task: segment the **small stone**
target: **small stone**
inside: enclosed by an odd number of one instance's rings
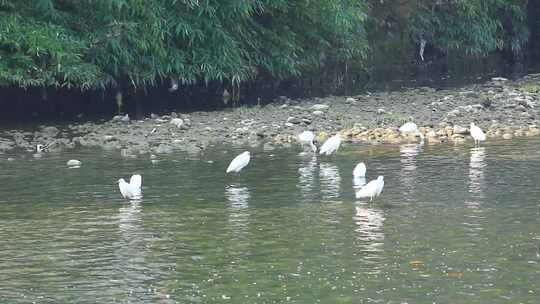
[[[315,115],[319,116],[324,115],[324,112],[319,110],[316,110],[315,112],[314,110],[312,114]]]
[[[378,115],[379,114],[383,114],[387,112],[383,109],[381,108],[380,108],[378,109],[377,110]]]
[[[171,119],[169,123],[174,125],[179,128],[184,124],[184,121],[180,118],[175,118]]]
[[[300,124],[301,122],[302,121],[298,118],[294,117],[290,116],[292,117],[288,117],[287,122],[289,123],[296,124]]]
[[[540,133],[540,129],[536,128],[529,128],[528,132],[526,132],[530,135],[528,136],[532,136],[539,135]]]
[[[316,110],[320,111],[329,109],[329,106],[325,104],[316,104],[311,107],[312,110]]]
[[[508,139],[512,139],[513,137],[513,135],[509,133],[506,133],[502,135],[502,138],[508,140]]]
[[[355,98],[349,97],[347,98],[346,99],[346,103],[355,103],[357,100]]]
[[[67,166],[73,167],[74,166],[81,166],[82,164],[82,162],[78,160],[72,159],[67,161]]]
[[[468,134],[469,132],[470,131],[466,128],[462,127],[458,125],[454,125],[452,134]]]

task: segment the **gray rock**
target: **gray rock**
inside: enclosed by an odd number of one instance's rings
[[[453,134],[457,134],[464,135],[469,133],[469,130],[467,128],[459,126],[460,125],[454,125],[453,130]]]
[[[117,115],[113,117],[111,121],[114,122],[123,122],[125,123],[130,121],[129,115],[127,114],[123,115]]]
[[[329,109],[329,106],[325,104],[316,104],[311,107],[312,110],[316,110],[321,111]]]
[[[287,122],[289,123],[296,124],[300,124],[301,122],[302,121],[298,118],[294,117],[290,116],[292,117],[288,117]]]
[[[317,116],[321,116],[325,114],[323,111],[317,110],[315,111],[313,111],[312,114]]]
[[[174,118],[172,119],[171,119],[169,123],[174,125],[178,128],[182,127],[184,125],[184,121],[180,118]]]

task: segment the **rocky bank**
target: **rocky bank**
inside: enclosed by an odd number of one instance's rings
[[[151,115],[141,120],[131,120],[127,117],[117,116],[109,121],[74,123],[64,127],[50,126],[41,126],[34,131],[0,130],[0,153],[22,151],[35,152],[37,144],[42,144],[49,151],[60,151],[82,147],[100,147],[104,149],[117,150],[125,156],[133,156],[150,153],[154,154],[171,153],[176,150],[199,151],[214,143],[251,146],[263,145],[266,149],[278,145],[287,146],[297,141],[295,136],[304,130],[311,130],[318,134],[319,141],[336,132],[340,132],[348,142],[387,143],[397,143],[420,140],[413,136],[402,136],[396,129],[406,121],[414,121],[425,135],[427,144],[450,142],[456,144],[468,141],[468,125],[473,121],[483,128],[489,137],[508,139],[518,136],[535,136],[540,134],[540,130],[537,126],[540,112],[540,73],[515,80],[495,78],[488,82],[459,88],[441,90],[425,87],[407,89],[402,91],[369,93],[345,97],[331,97],[294,100],[282,97],[267,106],[244,107],[208,112],[174,113],[166,115]]]

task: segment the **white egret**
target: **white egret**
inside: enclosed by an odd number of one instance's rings
[[[372,201],[374,197],[379,196],[382,192],[384,185],[384,178],[383,176],[379,176],[376,180],[371,181],[356,192],[356,197],[357,199],[369,197],[371,202]]]
[[[313,132],[309,131],[304,131],[298,135],[298,137],[299,141],[303,144],[309,144],[313,152],[317,152],[317,148],[314,144],[315,135]]]
[[[417,125],[413,122],[406,122],[406,123],[402,125],[399,129],[399,132],[403,134],[414,134],[415,136],[419,136],[421,140],[421,144],[425,143],[424,142],[424,136],[420,131]]]
[[[39,153],[45,152],[47,149],[47,145],[37,144],[36,147],[36,152]]]
[[[359,162],[355,167],[353,171],[353,176],[354,178],[365,177],[367,169],[365,164],[363,162]]]
[[[486,136],[482,129],[474,124],[474,122],[471,122],[470,127],[470,134],[474,140],[475,144],[475,145],[479,145],[480,141],[484,141],[486,140]]]
[[[404,124],[399,128],[399,132],[402,133],[417,133],[419,130],[417,125],[413,122],[407,122]]]
[[[324,154],[329,155],[337,151],[338,150],[341,143],[341,137],[339,133],[335,135],[326,140],[322,146],[321,146],[319,151],[320,155]]]
[[[142,197],[142,193],[141,189],[142,185],[142,176],[138,174],[134,175],[132,175],[128,184],[122,177],[118,181],[119,188],[121,193],[124,198],[131,199],[139,199]]]
[[[247,166],[250,160],[250,153],[249,151],[245,151],[234,158],[231,162],[226,171],[226,173],[234,172],[237,173],[241,171],[245,166]]]

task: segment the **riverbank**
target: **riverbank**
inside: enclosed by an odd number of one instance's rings
[[[397,128],[405,122],[414,121],[420,128],[426,139],[427,144],[446,143],[460,144],[469,140],[468,127],[472,121],[484,129],[489,137],[508,139],[515,137],[540,135],[539,123],[540,73],[515,80],[507,80],[503,78],[494,78],[489,82],[451,89],[440,90],[424,87],[392,92],[380,92],[344,97],[330,97],[294,100],[283,97],[271,104],[263,106],[245,107],[208,112],[172,113],[165,115],[152,114],[141,120],[132,120],[118,116],[108,121],[74,123],[64,126],[46,125],[31,131],[13,129],[0,131],[0,153],[22,151],[35,152],[36,144],[45,145],[49,151],[56,152],[79,147],[99,147],[109,150],[118,150],[122,155],[134,157],[138,155],[171,153],[178,149],[191,152],[203,150],[214,144],[225,144],[255,147],[261,145],[269,149],[275,146],[288,146],[297,142],[297,134],[305,130],[312,130],[318,135],[318,142],[339,131],[347,142],[378,143],[395,143],[420,141],[417,137],[400,135]]]

